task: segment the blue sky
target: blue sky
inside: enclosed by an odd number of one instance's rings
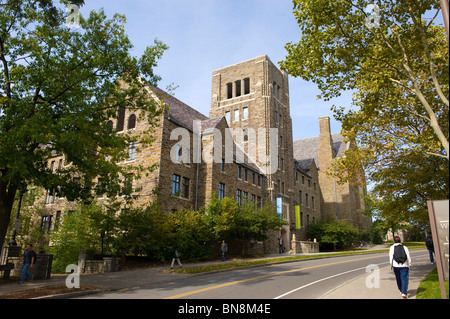
[[[286,57],[285,43],[298,42],[300,37],[300,31],[292,12],[292,0],[286,0],[127,0],[86,0],[80,11],[85,17],[90,10],[103,8],[108,17],[112,17],[114,13],[123,13],[127,18],[126,31],[134,46],[133,55],[140,56],[146,46],[151,45],[155,37],[167,44],[170,48],[160,61],[156,73],[163,77],[159,86],[164,90],[171,82],[179,86],[175,91],[175,97],[204,114],[208,116],[211,102],[211,92],[212,70],[265,54],[276,64]],[[332,102],[325,102],[316,98],[319,92],[315,85],[290,76],[290,103],[294,140],[319,135],[318,117],[328,116],[332,119],[331,127],[333,133],[340,131],[340,124],[334,120],[330,107],[334,104],[350,106],[351,98],[349,94]]]
[[[300,30],[293,15],[292,0],[114,0],[86,0],[80,11],[85,16],[90,10],[103,8],[109,18],[118,12],[127,16],[126,31],[134,46],[133,55],[140,56],[145,48],[157,38],[167,44],[170,48],[164,55],[155,72],[162,77],[159,87],[165,89],[171,82],[178,86],[175,92],[175,97],[204,114],[209,115],[211,96],[211,79],[213,70],[265,54],[277,65],[286,55],[285,44],[289,42],[298,42],[300,38]],[[331,120],[331,129],[333,133],[340,132],[341,124],[333,119],[333,113],[330,109],[333,104],[349,108],[351,104],[351,93],[343,92],[342,96],[329,102],[316,99],[320,92],[315,85],[298,78],[290,77],[290,105],[294,140],[319,135],[318,117],[329,116]],[[441,13],[436,21],[443,22]]]

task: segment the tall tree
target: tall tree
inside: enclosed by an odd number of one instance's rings
[[[432,162],[438,162],[439,184],[428,181],[428,191],[421,190],[422,195],[438,194],[441,187],[448,196],[448,186],[442,185],[440,177],[441,173],[448,172],[449,146],[448,140],[449,136],[448,120],[449,112],[449,67],[448,44],[444,27],[435,25],[434,20],[440,13],[440,1],[432,0],[369,1],[365,0],[294,0],[294,13],[301,30],[301,40],[297,43],[290,43],[285,46],[289,54],[281,64],[291,74],[316,83],[322,93],[322,98],[328,100],[339,95],[345,90],[353,90],[353,105],[344,107],[333,107],[336,118],[342,122],[342,134],[349,140],[356,141],[356,146],[347,151],[345,157],[341,157],[334,162],[330,174],[342,181],[356,182],[374,181],[387,187],[399,174],[410,182],[396,184],[397,195],[408,191],[417,194],[417,187],[413,187],[415,169],[422,171]]]
[[[64,5],[83,5],[83,0],[62,1],[58,4],[51,0],[1,0],[0,5],[0,245],[2,245],[11,214],[11,210],[16,194],[25,191],[29,184],[49,189],[57,189],[59,195],[72,200],[91,196],[93,192],[106,193],[110,196],[129,192],[129,186],[122,182],[127,173],[126,168],[116,164],[126,156],[126,146],[131,142],[151,143],[151,128],[155,126],[161,110],[147,93],[147,84],[156,84],[159,79],[153,71],[167,46],[157,40],[143,52],[142,58],[130,56],[131,43],[124,31],[125,18],[117,13],[109,20],[102,10],[90,12],[89,17],[77,16],[80,28],[74,28],[67,24],[70,13],[66,12]],[[134,138],[126,134],[119,134],[107,124],[108,119],[116,116],[120,107],[134,110],[150,123],[149,130]],[[73,164],[63,168],[51,170],[48,165],[48,158],[56,155],[64,155],[67,163]],[[73,181],[74,174],[82,175],[82,182]],[[102,183],[93,183],[97,175],[102,177]]]

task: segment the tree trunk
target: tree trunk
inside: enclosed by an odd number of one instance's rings
[[[11,216],[11,212],[13,205],[15,196],[17,189],[12,186],[7,187],[5,183],[0,182],[0,250],[7,242],[5,238],[10,220]]]

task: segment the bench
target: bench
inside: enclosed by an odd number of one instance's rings
[[[5,280],[9,279],[10,275],[10,272],[13,268],[14,270],[15,265],[12,263],[6,263],[8,264],[0,265],[0,271],[3,271],[3,279]]]

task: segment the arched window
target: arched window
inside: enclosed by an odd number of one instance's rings
[[[107,123],[108,128],[112,131],[113,127],[113,121],[111,120],[110,119]]]
[[[135,128],[136,124],[136,118],[135,114],[131,114],[128,119],[128,123],[127,127],[128,129],[132,129]]]

